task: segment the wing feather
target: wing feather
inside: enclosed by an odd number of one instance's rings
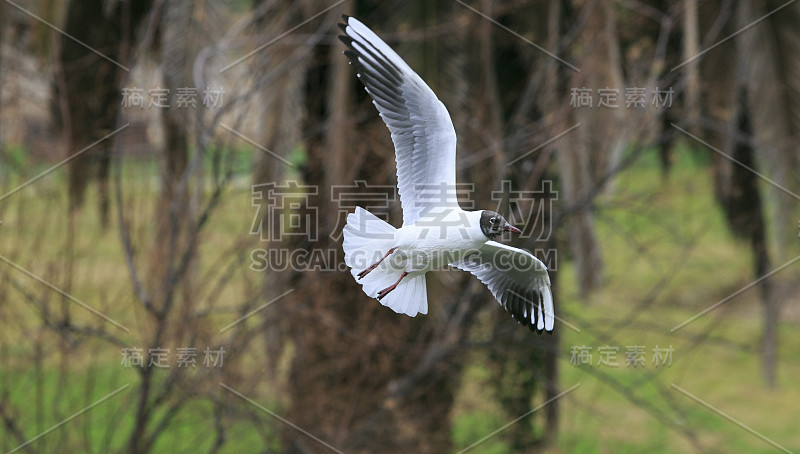
[[[487,286],[496,299],[513,318],[533,331],[542,332],[553,332],[555,318],[549,279],[546,266],[529,252],[493,241],[489,241],[477,251],[468,255],[460,261],[450,265],[471,273]]]
[[[349,49],[344,53],[357,68],[359,77],[389,130],[395,147],[397,167],[398,186],[403,212],[404,225],[414,224],[423,214],[424,209],[458,207],[455,195],[455,168],[456,136],[452,121],[445,107],[430,88],[389,46],[367,27],[355,18],[343,16],[345,23],[339,25],[345,34],[339,37]],[[442,188],[432,191],[425,188]]]

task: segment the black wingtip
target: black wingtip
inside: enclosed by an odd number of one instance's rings
[[[347,14],[342,14],[342,18],[343,22],[337,24],[339,28],[342,32],[346,34],[346,28],[348,27],[348,23],[351,16],[345,15]]]
[[[352,48],[352,38],[348,36],[342,35],[338,35],[339,40],[347,46],[348,48]]]
[[[553,329],[547,330],[546,328],[542,329],[538,329],[538,322],[537,317],[533,316],[530,321],[526,320],[525,324],[531,332],[534,332],[539,335],[547,334],[549,335],[553,335],[554,331]]]

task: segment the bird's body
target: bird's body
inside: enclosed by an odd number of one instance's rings
[[[447,109],[418,75],[385,43],[362,23],[351,17],[344,16],[345,23],[339,26],[347,36],[339,36],[350,49],[344,52],[359,69],[359,75],[392,136],[396,153],[398,185],[403,211],[403,226],[397,229],[360,207],[349,215],[343,231],[345,262],[365,292],[396,312],[414,316],[418,313],[427,313],[428,307],[425,273],[449,265],[468,271],[488,286],[493,295],[516,320],[533,330],[552,332],[554,321],[553,301],[546,266],[529,252],[491,241],[505,232],[521,233],[497,213],[488,210],[464,211],[457,203],[455,169],[456,135]]]
[[[458,209],[453,209],[444,214],[441,218],[441,225],[425,225],[429,223],[419,223],[412,225],[404,226],[397,230],[396,243],[398,248],[395,254],[400,253],[405,258],[407,271],[431,271],[460,260],[469,252],[477,251],[488,239],[479,228],[480,211],[465,211]]]
[[[425,272],[437,269],[462,259],[469,252],[477,251],[488,240],[478,227],[478,219],[481,213],[477,211],[468,212],[459,210],[453,210],[442,219],[448,224],[441,226],[413,224],[396,230],[393,243],[396,250],[392,253],[390,262],[398,269],[409,272]]]
[[[349,215],[344,231],[345,261],[354,276],[363,282],[365,291],[371,297],[380,297],[379,292],[403,278],[410,285],[404,285],[385,296],[383,303],[399,312],[414,315],[418,312],[427,313],[427,297],[409,306],[405,290],[414,289],[417,283],[423,286],[425,273],[462,260],[467,254],[477,252],[488,240],[480,228],[480,211],[463,211],[459,207],[437,215],[437,223],[423,221],[396,229],[361,208],[357,208],[355,213]],[[374,264],[378,264],[366,274],[360,275]],[[422,275],[423,281],[416,281]]]

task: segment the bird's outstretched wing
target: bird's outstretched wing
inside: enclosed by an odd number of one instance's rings
[[[456,136],[452,121],[446,108],[427,85],[386,43],[367,27],[355,18],[343,16],[345,22],[339,25],[346,35],[339,38],[349,47],[344,53],[357,68],[359,78],[366,88],[391,134],[396,154],[398,186],[403,212],[403,225],[410,225],[433,210],[459,206],[455,194],[455,168]]]
[[[554,325],[554,310],[549,278],[546,266],[529,252],[493,241],[489,241],[477,251],[469,254],[459,261],[450,265],[471,273],[484,283],[502,306],[519,322],[538,332],[552,332]]]

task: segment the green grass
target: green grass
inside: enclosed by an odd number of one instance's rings
[[[31,444],[34,449],[46,452],[87,452],[90,448],[109,447],[108,452],[121,452],[125,450],[133,427],[135,410],[137,403],[137,375],[135,370],[121,367],[118,362],[108,362],[64,375],[54,368],[47,368],[40,371],[4,371],[1,376],[6,383],[12,383],[9,403],[12,408],[24,409],[14,421],[24,429],[25,438],[32,438],[116,391],[117,393],[68,422],[61,428],[46,434]],[[207,400],[190,400],[175,417],[153,446],[153,452],[207,452],[214,443],[216,436],[212,406]],[[264,445],[264,440],[273,440],[269,449],[278,448],[277,436],[270,426],[258,425],[245,420],[231,423],[227,430],[227,442],[222,452],[246,452],[254,446]],[[166,408],[156,410],[153,420],[158,421],[164,416]],[[12,449],[20,443],[8,441],[6,447]],[[264,403],[274,409],[274,404]]]

